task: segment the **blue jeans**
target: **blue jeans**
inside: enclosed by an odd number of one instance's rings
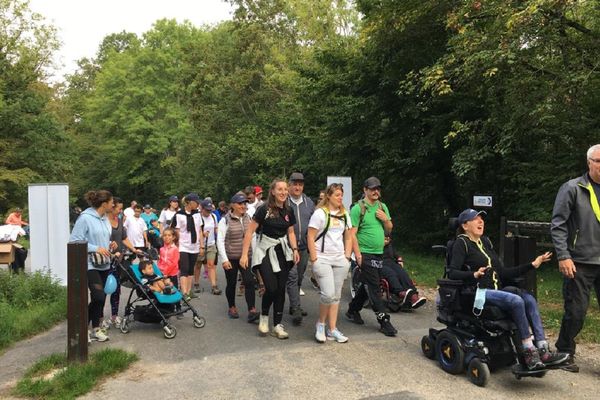
[[[521,290],[518,295],[504,290],[496,290],[488,289],[486,292],[486,304],[496,306],[511,315],[513,320],[517,326],[522,339],[526,339],[530,338],[530,325],[535,339],[537,341],[545,340],[545,336],[536,300],[532,295]]]

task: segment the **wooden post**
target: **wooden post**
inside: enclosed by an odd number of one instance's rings
[[[68,329],[68,352],[67,357],[69,362],[78,362],[82,363],[88,361],[88,291],[87,268],[87,241],[68,242],[68,272],[67,283],[68,307],[67,311]]]

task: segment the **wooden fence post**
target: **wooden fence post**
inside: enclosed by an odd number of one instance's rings
[[[67,358],[69,362],[78,362],[82,363],[88,361],[88,291],[87,268],[87,241],[77,241],[68,243],[68,265],[67,288],[68,303],[67,306],[68,336],[68,347]]]

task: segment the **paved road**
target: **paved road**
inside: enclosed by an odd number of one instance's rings
[[[135,324],[127,336],[112,330],[110,342],[91,344],[91,351],[107,347],[117,347],[138,353],[141,359],[126,372],[103,383],[98,390],[83,398],[130,399],[134,398],[155,399],[194,399],[202,397],[213,399],[245,398],[304,399],[318,398],[335,399],[462,399],[473,397],[492,399],[518,398],[561,399],[567,398],[596,399],[600,374],[599,349],[591,349],[581,362],[582,372],[577,374],[551,370],[544,379],[527,379],[518,381],[506,370],[494,373],[485,389],[473,386],[464,375],[454,376],[444,373],[435,362],[422,357],[419,345],[420,338],[430,326],[436,325],[432,303],[414,313],[393,315],[392,320],[401,333],[395,338],[388,338],[377,332],[374,315],[368,310],[362,311],[367,326],[356,326],[344,320],[340,320],[340,329],[351,338],[347,344],[332,343],[318,344],[313,340],[314,318],[318,303],[318,293],[309,287],[302,304],[310,313],[301,327],[293,327],[287,314],[284,320],[291,336],[288,340],[257,336],[257,326],[249,324],[243,319],[231,320],[226,317],[226,297],[202,293],[193,303],[207,319],[207,326],[199,330],[193,327],[189,316],[175,323],[179,333],[173,341],[164,339],[160,327],[153,325]],[[7,397],[7,391],[26,367],[41,355],[64,350],[66,341],[66,324],[61,324],[47,333],[17,344],[0,357],[0,398]],[[243,297],[237,297],[238,304],[245,315]],[[347,288],[344,293],[343,310],[348,302],[349,295]]]

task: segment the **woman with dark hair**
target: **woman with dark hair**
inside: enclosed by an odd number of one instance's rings
[[[106,341],[108,336],[105,330],[99,326],[105,301],[104,286],[110,271],[110,250],[116,249],[116,244],[110,242],[112,228],[108,219],[108,214],[113,210],[113,195],[107,190],[86,192],[85,198],[90,207],[83,211],[77,220],[70,237],[70,241],[87,241],[88,253],[88,268],[87,275],[90,294],[90,302],[88,308],[88,318],[92,325],[92,330],[89,334],[89,340]]]
[[[266,290],[262,297],[262,306],[258,329],[261,336],[265,336],[269,331],[269,311],[273,304],[273,331],[270,333],[280,339],[287,339],[289,335],[281,324],[285,300],[286,284],[290,270],[300,259],[293,227],[296,221],[293,211],[286,204],[288,193],[288,184],[286,180],[276,179],[271,184],[268,196],[267,202],[258,207],[245,233],[240,261],[241,269],[249,266],[248,254],[253,235],[258,230],[257,242],[252,255],[252,268],[260,273]]]
[[[123,209],[123,200],[114,196],[113,201],[114,206],[112,210],[107,213],[111,226],[111,234],[110,241],[116,243],[116,257],[123,257],[122,253],[127,249],[134,253],[141,252],[135,248],[128,238],[126,229],[124,228],[121,213]],[[111,319],[105,319],[102,323],[103,328],[108,329],[112,323],[116,328],[120,325],[121,319],[118,315],[120,302],[121,284],[120,276],[121,271],[115,270],[110,271],[115,277],[117,284],[117,289],[110,295],[111,313]],[[122,258],[123,267],[128,268],[131,262],[126,258]]]
[[[477,315],[483,311],[484,304],[488,304],[498,307],[511,315],[512,319],[517,326],[522,342],[525,363],[528,369],[537,369],[548,366],[561,364],[568,359],[568,354],[551,352],[546,339],[536,299],[527,291],[511,286],[503,286],[502,281],[520,276],[530,270],[539,268],[541,264],[550,260],[553,253],[547,252],[535,258],[532,262],[514,267],[505,267],[493,248],[490,239],[484,235],[484,221],[481,215],[486,212],[466,209],[458,217],[458,235],[451,251],[451,257],[448,273],[449,279],[462,280],[477,288],[477,292],[473,312]]]
[[[168,204],[162,209],[160,215],[158,219],[160,231],[161,235],[166,228],[171,226],[171,222],[174,216],[180,208],[179,201],[178,197],[175,195],[170,196]]]

